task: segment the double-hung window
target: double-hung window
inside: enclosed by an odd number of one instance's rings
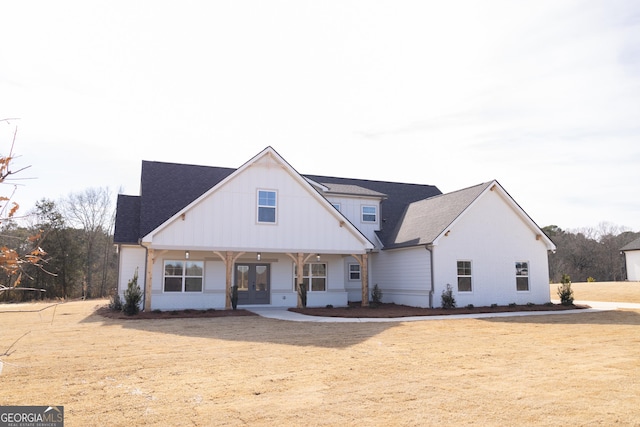
[[[457,272],[458,288],[458,292],[472,292],[472,278],[471,261],[457,261]]]
[[[349,264],[349,280],[352,281],[357,281],[361,280],[361,269],[359,264]]]
[[[361,217],[363,223],[373,223],[377,222],[377,210],[376,206],[362,206],[361,209],[362,216]]]
[[[277,197],[276,191],[266,190],[258,190],[258,209],[257,213],[258,223],[276,223]]]
[[[529,291],[529,269],[528,262],[519,261],[515,263],[516,271],[516,287],[517,291]]]
[[[203,280],[203,261],[182,261],[166,260],[164,263],[164,281],[163,286],[164,292],[202,292]]]
[[[319,291],[326,291],[327,287],[327,265],[323,263],[309,263],[304,265],[303,270],[303,278],[302,282],[307,290],[312,292]],[[294,264],[294,275],[297,284],[298,281],[297,276],[297,269]]]

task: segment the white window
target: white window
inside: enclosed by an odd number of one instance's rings
[[[276,223],[277,195],[275,191],[263,190],[258,190],[258,211],[257,215],[259,223]]]
[[[323,263],[309,263],[304,265],[303,272],[303,279],[301,283],[303,283],[309,292],[326,291],[327,287],[327,265]],[[294,276],[295,280],[294,285],[298,282],[297,277],[297,269],[294,263]]]
[[[203,261],[182,261],[166,260],[164,263],[164,281],[163,286],[164,292],[202,292],[203,276]]]
[[[529,277],[528,273],[529,271],[528,262],[520,261],[515,263],[516,271],[516,287],[517,291],[529,291]]]
[[[354,281],[360,281],[361,279],[361,272],[360,265],[356,263],[357,264],[350,264],[348,265],[349,269],[349,280]]]
[[[458,292],[472,292],[472,278],[471,261],[457,261],[457,270],[458,288]]]
[[[377,222],[377,210],[376,206],[362,206],[362,222]]]

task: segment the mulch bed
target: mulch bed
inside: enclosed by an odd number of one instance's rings
[[[134,320],[149,319],[165,319],[188,318],[206,318],[239,316],[258,316],[254,313],[243,309],[233,310],[217,310],[213,309],[203,310],[195,310],[189,309],[183,310],[139,312],[138,314],[130,316],[118,311],[112,311],[106,306],[97,308],[96,313],[104,317],[112,319]]]
[[[477,307],[469,308],[465,307],[449,309],[435,308],[423,308],[384,303],[377,306],[363,307],[358,303],[349,303],[349,307],[325,308],[289,308],[290,311],[312,316],[334,317],[357,318],[384,318],[426,316],[452,315],[463,314],[492,313],[529,311],[559,311],[590,308],[588,306],[580,305],[571,305],[567,306],[558,304],[536,305],[516,305],[489,307]]]
[[[385,303],[377,306],[363,307],[358,303],[349,303],[348,307],[329,308],[325,307],[317,308],[289,308],[288,310],[294,312],[312,316],[355,318],[388,318],[422,316],[452,315],[459,314],[490,313],[527,311],[557,311],[589,308],[588,306],[576,305],[565,306],[557,304],[543,305],[522,305],[508,306],[441,309],[432,309]],[[132,316],[128,316],[121,312],[111,310],[106,306],[97,308],[96,313],[106,318],[129,320],[157,319],[196,318],[207,318],[241,316],[256,316],[258,315],[245,309],[229,310],[216,309],[200,310],[191,309],[183,310],[142,312]]]

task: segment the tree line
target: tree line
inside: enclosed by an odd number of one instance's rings
[[[24,301],[35,297],[56,298],[97,298],[109,295],[117,284],[117,256],[113,243],[113,231],[115,220],[115,211],[112,194],[108,188],[89,188],[81,192],[71,194],[57,201],[44,198],[37,202],[34,209],[20,221],[12,220],[3,222],[0,231],[0,246],[11,248],[22,258],[28,255],[31,241],[35,235],[41,236],[40,244],[44,253],[38,263],[23,265],[19,273],[5,274],[0,279],[0,284],[10,284],[15,282],[14,274],[21,274],[20,286],[45,290],[42,292],[7,291],[0,293],[0,301]]]
[[[624,256],[620,251],[623,246],[640,237],[640,232],[631,232],[627,228],[604,222],[595,227],[572,230],[563,230],[556,225],[544,226],[543,230],[557,246],[557,250],[549,255],[549,266],[550,282],[559,283],[563,274],[569,275],[572,281],[579,282],[594,281],[621,281],[626,279],[626,268]]]

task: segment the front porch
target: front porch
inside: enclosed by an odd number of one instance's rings
[[[233,286],[238,286],[238,308],[261,307],[303,307],[299,284],[304,283],[307,287],[307,307],[346,306],[349,301],[362,301],[363,307],[369,304],[369,253],[355,254],[331,254],[295,252],[261,252],[173,250],[137,247],[145,252],[144,295],[144,310],[215,309],[232,309],[231,296]]]

